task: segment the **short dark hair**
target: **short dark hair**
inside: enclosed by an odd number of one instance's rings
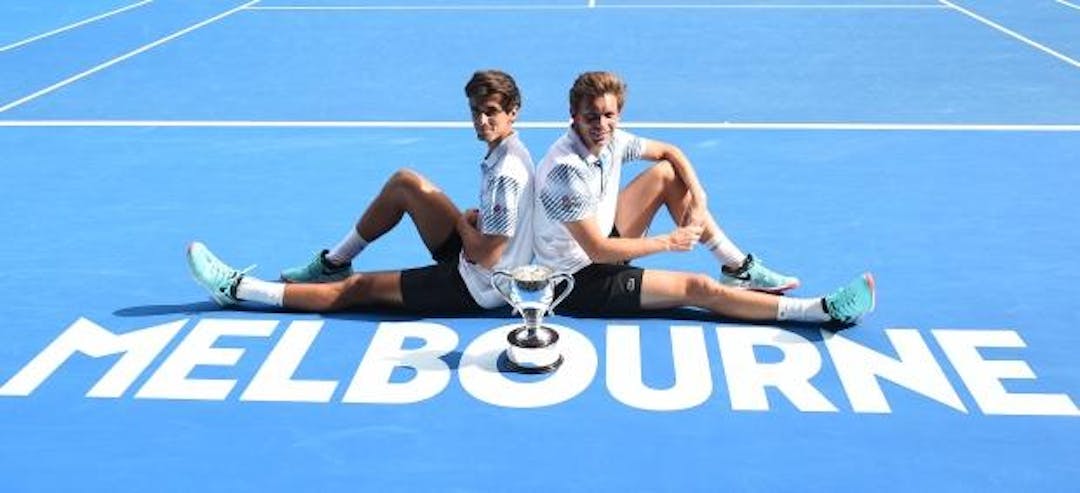
[[[513,77],[502,71],[493,69],[476,71],[465,86],[465,94],[470,99],[486,98],[495,95],[499,96],[501,105],[506,112],[521,107],[521,97],[520,92]]]
[[[593,71],[582,73],[575,81],[570,91],[569,96],[571,108],[571,113],[576,113],[579,105],[584,99],[595,99],[609,93],[613,94],[617,100],[618,110],[622,110],[625,100],[627,89],[626,84],[620,79],[618,75],[612,72]]]

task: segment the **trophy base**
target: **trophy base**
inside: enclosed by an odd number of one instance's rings
[[[541,326],[531,330],[527,327],[523,326],[513,330],[506,336],[510,346],[506,352],[508,368],[517,373],[534,374],[553,372],[561,366],[563,359],[557,348],[559,336],[557,332],[545,326]]]
[[[541,374],[554,372],[556,370],[560,367],[564,360],[563,355],[559,355],[556,361],[550,364],[543,366],[522,366],[508,358],[506,363],[508,368],[515,373],[528,374]]]

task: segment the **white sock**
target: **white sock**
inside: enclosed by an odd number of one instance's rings
[[[746,259],[746,255],[721,231],[717,231],[708,242],[703,242],[703,244],[723,265],[732,266],[741,266]]]
[[[822,302],[822,298],[796,298],[780,297],[778,305],[777,320],[782,321],[787,320],[809,322],[826,322],[832,319],[825,311]]]
[[[337,265],[344,265],[349,263],[358,255],[359,255],[370,242],[360,236],[356,229],[352,228],[346,236],[335,246],[327,252],[326,259]]]
[[[269,282],[245,275],[240,281],[236,289],[236,297],[241,300],[256,302],[282,308],[285,288],[285,283]]]

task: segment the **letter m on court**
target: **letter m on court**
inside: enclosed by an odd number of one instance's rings
[[[187,319],[129,332],[124,334],[116,334],[84,318],[80,318],[6,383],[0,389],[0,396],[28,396],[77,352],[95,358],[118,354],[122,355],[111,368],[86,395],[87,397],[106,398],[119,398],[160,353],[186,323]]]

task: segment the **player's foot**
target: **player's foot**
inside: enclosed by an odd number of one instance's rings
[[[864,273],[862,276],[824,298],[825,310],[834,321],[844,324],[854,324],[864,315],[873,311],[876,301],[874,277],[869,273]]]
[[[780,274],[767,268],[751,254],[748,254],[742,265],[736,269],[731,269],[725,266],[721,270],[720,282],[726,286],[778,294],[798,287],[801,282],[797,278]]]
[[[294,283],[323,283],[339,281],[349,277],[353,272],[351,263],[340,266],[333,265],[326,258],[327,250],[321,250],[308,264],[288,269],[281,272],[281,280],[285,282]]]
[[[196,241],[189,245],[187,251],[188,264],[193,276],[198,283],[209,292],[212,299],[219,305],[223,307],[240,303],[235,294],[237,286],[244,275],[255,267],[252,266],[242,271],[233,268],[226,264],[218,258],[202,243]]]

